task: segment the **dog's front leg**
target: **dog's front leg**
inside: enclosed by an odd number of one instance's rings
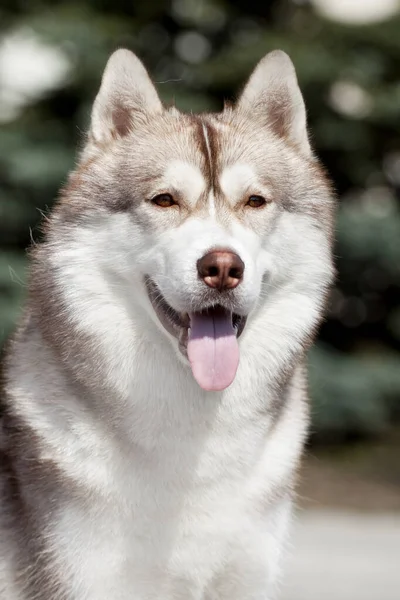
[[[268,510],[268,518],[256,524],[253,532],[246,532],[241,546],[235,549],[234,554],[222,573],[216,577],[204,600],[275,600],[277,596],[277,588],[281,579],[282,563],[285,541],[287,535],[291,510],[291,498],[284,498]]]

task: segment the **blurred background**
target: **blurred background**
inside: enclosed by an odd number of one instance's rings
[[[278,47],[288,52],[294,61],[307,106],[313,143],[334,181],[340,201],[337,224],[336,254],[338,277],[318,343],[309,356],[313,425],[299,489],[301,511],[296,528],[295,550],[284,592],[285,600],[357,600],[390,600],[400,597],[400,580],[395,562],[400,558],[400,79],[400,8],[398,0],[191,0],[81,0],[77,1],[1,0],[0,11],[0,336],[2,343],[13,329],[25,292],[26,250],[32,239],[40,240],[39,222],[49,210],[74,161],[107,58],[115,48],[124,46],[137,52],[150,71],[164,100],[188,111],[220,110],[224,99],[233,99],[258,60],[267,52]]]

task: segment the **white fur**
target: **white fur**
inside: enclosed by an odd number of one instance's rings
[[[174,189],[178,190],[188,204],[193,205],[196,203],[206,188],[206,182],[199,168],[189,163],[178,160],[173,160],[168,165],[164,175],[160,181],[160,188],[158,192],[161,193],[164,189]],[[156,195],[157,191],[156,189],[154,195]]]
[[[269,190],[262,186],[258,180],[255,170],[249,164],[243,163],[234,163],[236,164],[230,165],[223,170],[220,177],[220,186],[228,202],[234,205],[242,200],[246,195],[262,195],[268,199],[269,199],[271,194]]]

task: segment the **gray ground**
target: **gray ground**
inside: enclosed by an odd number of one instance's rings
[[[330,509],[302,510],[296,519],[292,539],[293,543],[292,554],[288,562],[281,600],[400,600],[400,513],[360,513]]]

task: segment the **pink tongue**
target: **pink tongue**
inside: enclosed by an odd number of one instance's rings
[[[239,361],[239,350],[235,330],[232,324],[232,315],[221,311],[211,311],[207,314],[199,313],[190,313],[190,330],[187,351],[194,378],[203,390],[214,391],[223,390],[231,384],[236,374]]]

